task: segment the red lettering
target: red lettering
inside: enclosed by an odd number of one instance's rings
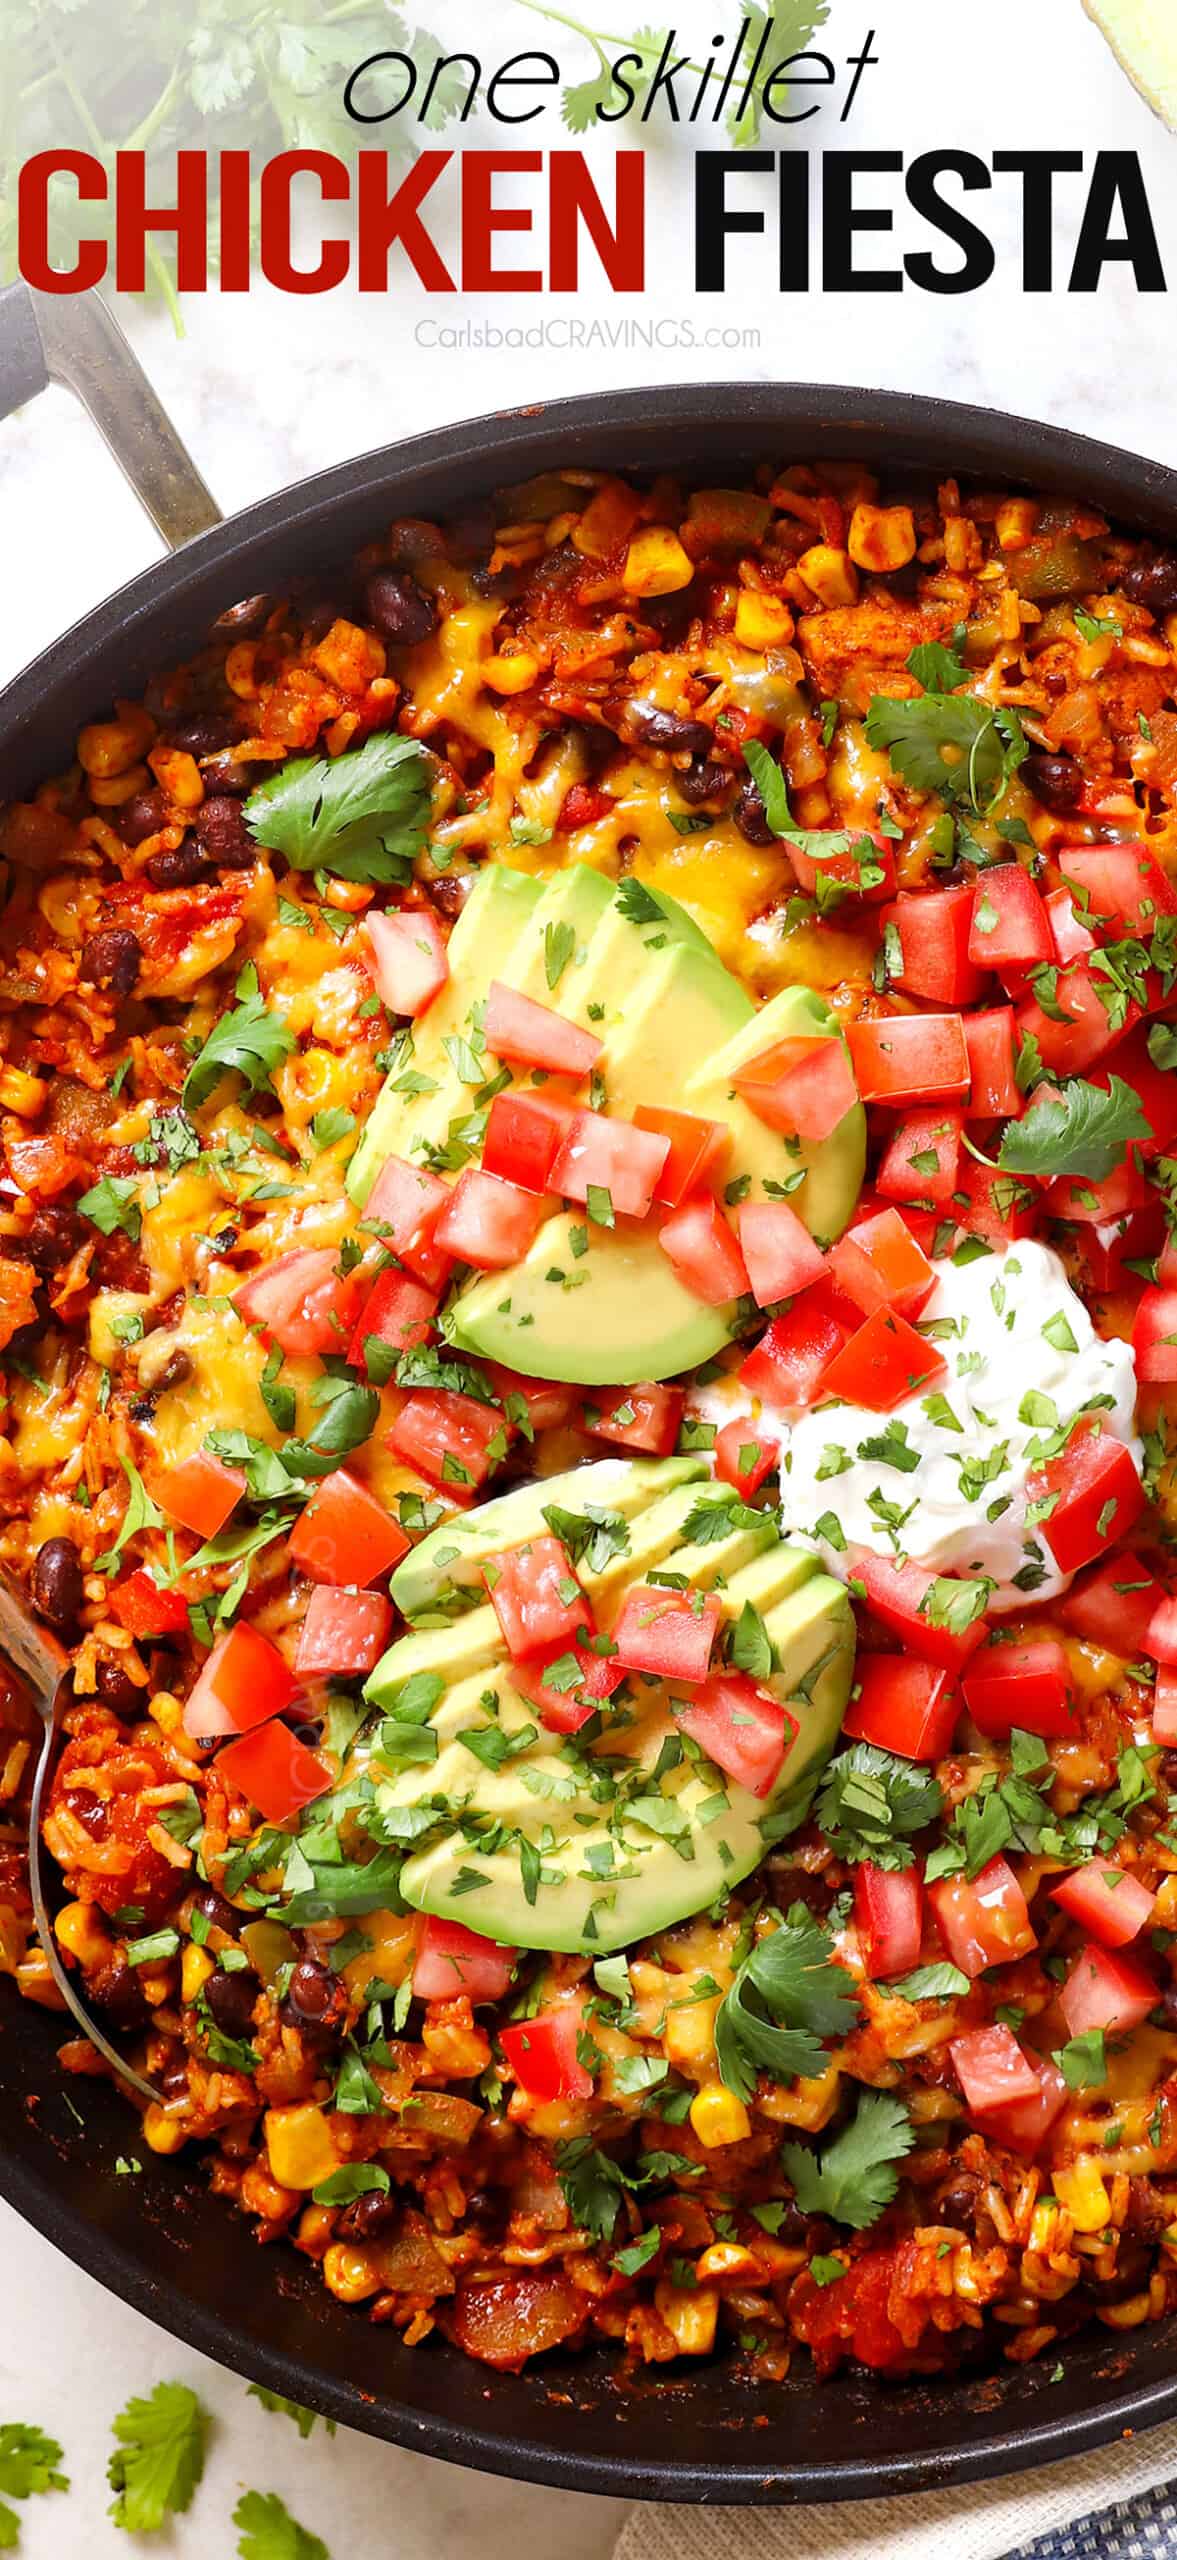
[[[244,149],[233,149],[220,154],[219,286],[222,293],[241,293],[249,290],[251,282],[251,239],[252,217],[250,189],[250,154]]]
[[[176,206],[150,208],[146,202],[147,168],[143,151],[116,153],[116,206],[115,281],[119,291],[141,292],[145,287],[147,236],[160,231],[176,235],[175,274],[178,291],[204,291],[207,287],[207,154],[187,148],[176,153]]]
[[[582,152],[558,150],[551,154],[550,197],[550,284],[554,291],[575,292],[579,286],[579,224],[582,219],[610,282],[616,291],[641,292],[645,281],[644,154],[640,151],[620,151],[616,158],[616,215],[611,226]]]
[[[424,150],[392,197],[388,197],[388,163],[384,151],[361,151],[358,156],[358,281],[361,292],[385,293],[389,288],[389,252],[398,241],[420,282],[431,292],[455,292],[456,286],[420,217],[420,206],[453,156],[448,150]]]
[[[294,264],[292,242],[292,190],[294,178],[303,174],[317,178],[325,203],[343,203],[349,199],[349,178],[344,164],[334,155],[315,150],[281,152],[264,165],[261,176],[259,238],[261,269],[268,282],[289,294],[308,295],[331,290],[346,279],[350,252],[346,241],[325,242],[316,267],[304,269]]]
[[[74,178],[81,203],[106,202],[107,182],[101,162],[91,154],[68,150],[35,154],[20,169],[18,192],[18,263],[20,275],[30,287],[52,295],[91,289],[102,281],[107,268],[107,249],[104,242],[81,241],[74,265],[67,270],[53,267],[49,252],[48,202],[50,181],[62,177]]]
[[[504,291],[541,292],[544,278],[539,270],[497,269],[493,262],[494,235],[501,232],[531,231],[534,219],[529,208],[496,206],[493,201],[493,182],[499,173],[539,171],[544,164],[540,152],[509,151],[497,152],[475,150],[464,154],[462,174],[462,289],[475,292]]]

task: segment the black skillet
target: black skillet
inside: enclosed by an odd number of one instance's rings
[[[1001,2475],[1115,2440],[1177,2414],[1177,2339],[1170,2324],[1117,2333],[1096,2326],[1060,2355],[942,2383],[885,2384],[865,2375],[818,2388],[803,2356],[786,2384],[756,2389],[721,2359],[621,2380],[613,2354],[550,2361],[518,2377],[498,2375],[435,2343],[414,2351],[326,2294],[316,2274],[281,2244],[260,2252],[232,2212],[210,2195],[198,2160],[157,2158],[135,2141],[125,2102],[100,2081],[64,2081],[54,2063],[60,2020],[23,2002],[0,1984],[0,2194],[76,2263],[179,2338],[252,2379],[379,2437],[472,2467],[575,2489],[683,2502],[756,2504],[876,2496]],[[1177,539],[1177,473],[1062,430],[917,395],[791,384],[721,384],[614,391],[466,422],[358,458],[266,499],[224,524],[100,306],[45,303],[16,287],[0,297],[0,416],[56,378],[80,392],[168,539],[192,538],[78,623],[0,696],[0,797],[21,792],[70,759],[77,727],[184,655],[234,601],[329,569],[394,516],[456,513],[493,488],[569,462],[643,472],[700,470],[728,479],[749,463],[824,455],[861,458],[892,473],[945,473],[1080,495],[1127,526]],[[113,2161],[130,2148],[144,2161],[140,2177],[116,2177]]]

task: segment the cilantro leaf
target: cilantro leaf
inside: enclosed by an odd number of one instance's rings
[[[856,2019],[857,1999],[852,1978],[832,1957],[832,1938],[800,1905],[777,1928],[754,1945],[737,1970],[716,2017],[715,2043],[720,2075],[727,2087],[746,2100],[754,2094],[758,2072],[763,2069],[781,2082],[817,2075],[824,2063],[823,2039],[846,2032]]]
[[[616,904],[619,912],[624,919],[638,926],[653,924],[664,926],[667,921],[666,912],[654,894],[635,876],[631,874],[621,881],[616,892]]]
[[[817,2155],[794,2142],[782,2145],[781,2160],[802,2212],[820,2214],[856,2230],[870,2228],[894,2197],[899,2182],[895,2164],[912,2149],[915,2137],[907,2112],[899,2098],[880,2092],[868,2092],[860,2098],[854,2119]]]
[[[146,2398],[133,2397],[112,2423],[117,2445],[108,2462],[108,2482],[117,2494],[108,2512],[116,2524],[133,2533],[158,2531],[169,2514],[186,2511],[203,2473],[209,2416],[194,2392],[181,2383],[162,2381]]]
[[[856,1743],[829,1762],[818,1797],[815,1816],[825,1839],[837,1855],[852,1863],[865,1861],[894,1872],[908,1868],[913,1860],[907,1841],[934,1821],[943,1809],[943,1794],[936,1779],[918,1766],[869,1743]]]
[[[132,1177],[104,1175],[75,1203],[78,1209],[105,1237],[122,1230],[133,1242],[138,1240],[141,1231],[142,1215],[136,1180]]]
[[[1029,749],[1016,712],[994,706],[972,695],[928,692],[911,700],[876,695],[869,706],[865,733],[870,747],[888,754],[899,777],[917,792],[937,794],[950,803],[967,806],[977,815],[986,815],[1000,797],[1007,782]]]
[[[623,1515],[598,1506],[588,1505],[584,1513],[573,1513],[554,1503],[543,1507],[542,1516],[554,1536],[561,1542],[574,1566],[584,1561],[591,1572],[602,1573],[613,1557],[628,1554],[630,1544],[628,1524]]]
[[[97,1572],[112,1572],[130,1539],[144,1529],[161,1528],[165,1525],[163,1515],[149,1494],[142,1478],[132,1461],[124,1457],[119,1460],[128,1481],[129,1500],[119,1531],[111,1547],[95,1559],[92,1569]]]
[[[1074,2090],[1103,2085],[1109,2075],[1105,2043],[1105,2030],[1095,2027],[1073,2038],[1063,2047],[1054,2052],[1052,2058],[1062,2074],[1068,2088]]]
[[[1058,1097],[1033,1104],[1023,1118],[1007,1125],[997,1159],[1003,1170],[1054,1177],[1065,1174],[1099,1180],[1109,1175],[1122,1160],[1129,1143],[1148,1140],[1154,1134],[1134,1091],[1118,1076],[1111,1075],[1107,1092],[1083,1079],[1071,1079]]]
[[[954,646],[950,648],[937,641],[917,645],[910,653],[906,662],[907,668],[927,694],[945,695],[953,693],[967,682],[968,670],[958,652],[966,636],[963,624],[954,635]]]
[[[0,2423],[0,2491],[4,2496],[22,2499],[52,2491],[68,2489],[70,2483],[60,2468],[63,2458],[62,2447],[39,2428],[18,2422]]]
[[[555,991],[576,950],[576,930],[570,921],[548,923],[545,930],[544,953],[545,978],[550,992]]]
[[[239,1073],[249,1094],[270,1088],[273,1072],[296,1047],[295,1036],[280,1017],[269,1012],[261,998],[256,967],[250,962],[240,972],[235,987],[236,1005],[217,1022],[188,1071],[181,1096],[186,1109],[206,1101],[225,1072]]]
[[[792,819],[784,773],[763,743],[753,742],[744,747],[744,759],[758,788],[769,826],[779,839],[799,845],[819,866],[850,855],[858,871],[857,885],[842,879],[819,879],[815,898],[819,911],[837,905],[856,886],[860,894],[881,885],[886,875],[875,842],[865,831],[855,836],[846,830],[804,830]]]
[[[239,2536],[237,2548],[240,2560],[331,2560],[326,2544],[291,2516],[281,2499],[274,2493],[267,2494],[252,2490],[244,2492],[233,2511],[232,2522]]]
[[[248,2395],[256,2398],[269,2412],[285,2416],[297,2425],[300,2438],[304,2440],[309,2437],[318,2421],[317,2413],[295,2401],[259,2385],[249,2385]],[[328,2436],[336,2433],[336,2421],[327,2418],[324,2422]]]
[[[338,877],[364,882],[402,882],[425,841],[431,804],[432,760],[421,742],[387,730],[370,735],[358,750],[332,759],[294,758],[253,791],[245,803],[244,816],[256,842],[281,853],[294,868],[312,871],[322,867]]]

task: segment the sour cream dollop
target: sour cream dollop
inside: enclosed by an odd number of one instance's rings
[[[831,1572],[847,1580],[863,1552],[914,1559],[943,1572],[989,1577],[997,1587],[989,1606],[996,1612],[1051,1599],[1069,1585],[1028,1513],[1028,1479],[1084,1412],[1098,1413],[1104,1430],[1127,1445],[1139,1469],[1143,1456],[1135,1428],[1135,1374],[1130,1346],[1098,1337],[1055,1252],[1031,1240],[962,1263],[944,1262],[918,1327],[943,1353],[948,1372],[936,1389],[914,1394],[885,1416],[858,1405],[831,1403],[793,1417],[764,1407],[755,1427],[781,1447],[781,1517],[786,1531],[816,1544]],[[723,1420],[740,1407],[727,1380],[704,1394],[724,1403]]]

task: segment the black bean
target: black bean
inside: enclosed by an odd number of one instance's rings
[[[169,744],[199,759],[220,751],[231,745],[235,732],[230,719],[218,713],[194,714],[183,720],[169,731]]]
[[[1120,582],[1125,593],[1135,602],[1159,618],[1177,610],[1177,556],[1160,556],[1134,562],[1122,575]]]
[[[118,810],[116,821],[117,831],[123,843],[129,847],[136,847],[161,829],[166,822],[162,795],[158,791],[144,790],[137,793]]]
[[[1053,813],[1064,814],[1075,808],[1082,798],[1085,786],[1083,770],[1071,757],[1032,750],[1019,769],[1019,776],[1029,790]]]
[[[330,2043],[341,2031],[347,2008],[347,1995],[343,1985],[329,1970],[315,1959],[303,1957],[295,1967],[280,2012],[283,2022],[298,2029],[308,2043]]]
[[[213,624],[210,636],[214,639],[236,639],[255,636],[262,630],[272,608],[274,599],[267,595],[257,595],[243,599],[223,612]]]
[[[79,1552],[71,1538],[59,1536],[47,1541],[37,1552],[33,1568],[32,1585],[35,1604],[41,1616],[62,1633],[70,1635],[76,1628],[84,1602],[83,1572]]]
[[[523,582],[520,571],[508,565],[495,572],[488,565],[475,567],[470,574],[470,582],[476,593],[485,599],[511,602],[521,591]]]
[[[975,2219],[981,2182],[972,2173],[962,2173],[941,2190],[933,2205],[933,2218],[942,2223],[968,2231],[972,2229]]]
[[[448,919],[452,921],[460,914],[473,888],[476,875],[471,873],[445,876],[431,883],[429,893],[432,904]]]
[[[628,706],[627,723],[629,733],[636,741],[653,749],[671,754],[688,754],[693,758],[706,757],[714,743],[712,732],[702,723],[654,706],[633,702]]]
[[[194,834],[202,852],[219,867],[234,870],[248,869],[257,857],[257,847],[247,825],[238,799],[221,794],[206,799],[194,820]]]
[[[129,928],[120,926],[102,930],[88,937],[83,945],[79,963],[80,981],[108,989],[118,997],[129,995],[137,983],[142,965],[142,949],[136,936]]]
[[[768,821],[762,797],[753,776],[749,774],[739,787],[734,806],[735,822],[740,832],[749,843],[758,847],[768,847],[777,841]]]
[[[324,638],[340,615],[338,605],[330,599],[314,599],[300,608],[300,618],[304,640],[314,645]]]
[[[193,1897],[193,1908],[201,1913],[210,1923],[235,1936],[242,1924],[244,1915],[240,1912],[212,1885],[201,1888]]]
[[[387,2231],[398,2213],[398,2202],[393,2196],[373,2190],[353,2199],[341,2212],[336,2228],[341,2237],[354,2242],[363,2242]]]
[[[1082,2278],[1084,2289],[1093,2293],[1102,2305],[1124,2300],[1145,2288],[1151,2270],[1153,2253],[1147,2244],[1139,2240],[1125,2240],[1122,2236],[1117,2247],[1114,2269],[1103,2276],[1088,2264]]]
[[[218,2028],[227,2035],[240,2038],[248,2034],[260,1986],[258,1977],[251,1967],[229,1972],[219,1967],[205,1985],[205,1996],[208,2008]]]
[[[87,1997],[104,2021],[118,2031],[131,2034],[147,2026],[150,2012],[136,1968],[131,1967],[124,1956],[118,1955],[97,1975],[88,1979],[86,1987]]]
[[[37,1271],[50,1272],[59,1269],[78,1251],[85,1233],[81,1219],[73,1209],[60,1205],[37,1207],[24,1238],[25,1250]]]
[[[380,571],[368,579],[365,589],[365,605],[368,618],[380,635],[391,643],[410,645],[421,642],[435,630],[438,618],[436,600],[421,588],[409,571]]]
[[[147,1691],[137,1686],[120,1664],[112,1660],[99,1662],[95,1675],[96,1696],[118,1716],[127,1716],[136,1712],[146,1701]]]
[[[469,562],[490,554],[494,546],[496,529],[494,511],[489,501],[472,507],[450,521],[446,528],[447,542],[451,557],[457,561]]]
[[[243,763],[226,750],[202,760],[202,773],[207,795],[247,796],[254,787],[255,770],[252,764]]]
[[[187,835],[179,846],[162,850],[147,859],[145,874],[151,885],[161,890],[189,886],[210,876],[211,864],[192,835]]]
[[[156,1396],[187,1382],[193,1374],[193,1365],[190,1357],[181,1347],[173,1352],[153,1383],[153,1392]]]
[[[676,788],[688,805],[695,806],[714,799],[730,789],[736,779],[730,769],[712,759],[698,757],[689,768],[676,776]]]

